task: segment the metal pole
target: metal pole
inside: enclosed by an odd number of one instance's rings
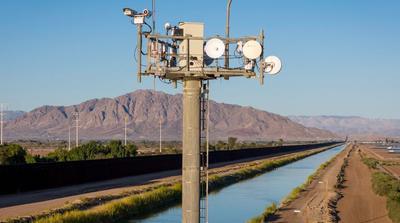
[[[154,35],[156,33],[155,20],[156,9],[155,7],[156,5],[155,0],[152,0],[152,30]]]
[[[76,147],[80,146],[79,145],[79,112],[77,112],[76,115],[76,121],[75,119],[76,123],[76,137],[75,135],[76,143]]]
[[[0,104],[0,108],[1,106],[0,111],[0,145],[3,145],[3,104]]]
[[[68,143],[68,149],[70,152],[71,148],[71,127],[69,124],[68,128],[69,126],[69,130]]]
[[[230,12],[231,4],[232,0],[228,0],[227,4],[226,15],[226,26],[225,28],[226,38],[229,39],[230,19]],[[225,58],[224,62],[225,68],[229,68],[229,42],[227,39],[225,42]]]
[[[127,146],[127,119],[125,116],[125,121],[124,136],[124,145]]]
[[[210,117],[210,110],[209,93],[210,95],[209,81],[207,81],[207,104],[206,131],[206,215],[205,213],[206,219],[206,223],[208,223],[208,200],[209,184],[208,186],[209,180],[209,174],[208,170],[209,166],[209,133],[210,127],[209,129]]]
[[[184,80],[183,99],[183,129],[182,174],[182,223],[199,223],[200,217],[200,141],[200,100],[201,80]]]
[[[137,78],[139,83],[141,83],[141,76],[142,56],[142,24],[137,24],[137,31],[138,29],[137,35],[138,33],[137,40],[137,53],[138,57],[137,72]]]

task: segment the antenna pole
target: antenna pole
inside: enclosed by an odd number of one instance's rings
[[[182,174],[182,223],[198,223],[200,219],[200,143],[200,102],[201,80],[195,79],[184,79],[183,100],[183,127],[182,160],[183,163]]]
[[[138,82],[141,83],[141,79],[142,71],[141,73],[142,59],[142,24],[138,24],[137,27],[137,35],[138,33],[137,40],[137,53],[138,57],[137,68],[137,74]]]
[[[69,126],[68,130],[69,134],[68,137],[68,151],[72,150],[71,149],[71,126],[69,123],[68,128]]]
[[[125,116],[125,121],[124,136],[124,145],[127,146],[127,119]]]
[[[0,145],[3,145],[3,114],[4,116],[3,111],[3,105],[1,102],[0,107]]]
[[[206,168],[206,210],[205,217],[206,223],[208,223],[208,202],[209,184],[208,186],[209,180],[209,174],[208,170],[209,166],[209,141],[210,141],[209,137],[209,133],[210,127],[209,129],[210,117],[210,107],[209,96],[210,92],[209,85],[209,81],[207,81],[207,107],[206,126]]]
[[[156,32],[155,20],[156,10],[155,6],[156,6],[155,0],[152,0],[152,27],[153,25],[152,30],[153,34],[157,33]]]
[[[225,31],[226,35],[225,48],[225,58],[224,62],[225,68],[229,68],[229,43],[230,21],[230,14],[231,4],[232,0],[228,0],[227,4],[226,15],[226,24]]]
[[[79,145],[79,112],[76,112],[75,114],[76,130],[76,137],[75,135],[76,143],[76,147],[80,146]]]

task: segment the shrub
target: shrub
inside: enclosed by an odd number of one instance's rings
[[[388,211],[388,214],[392,221],[396,223],[400,223],[400,181],[388,174],[381,172],[376,172],[374,173],[373,173],[371,181],[372,181],[372,186],[375,193],[382,196],[386,196],[387,198],[387,202],[386,206]]]
[[[3,145],[0,145],[0,165],[20,164],[26,163],[26,157],[28,153],[26,151],[22,146],[15,144],[7,144]],[[27,160],[32,161],[29,156]]]
[[[367,165],[368,167],[372,169],[376,169],[379,163],[378,159],[377,161],[376,159],[363,157],[362,159],[363,163]]]
[[[393,178],[393,177],[388,174],[381,172],[374,172],[372,176],[372,186],[375,193],[381,196],[386,196],[394,189],[396,182]]]
[[[132,157],[137,155],[137,146],[133,144],[123,145],[120,140],[113,140],[105,144],[95,141],[91,141],[87,143],[74,148],[69,151],[63,148],[56,149],[54,152],[48,154],[48,159],[55,161],[66,161],[85,160],[98,159],[113,158]]]

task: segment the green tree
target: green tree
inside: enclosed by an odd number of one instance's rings
[[[115,158],[128,157],[132,157],[137,155],[137,147],[133,144],[129,144],[126,146],[123,145],[122,141],[118,140],[112,140],[107,143],[103,144],[101,142],[93,141],[86,143],[74,148],[69,151],[63,148],[56,149],[54,152],[48,154],[47,158],[41,158],[41,160],[64,161],[86,160],[97,159]]]
[[[228,148],[229,150],[234,148],[235,144],[236,146],[237,138],[233,137],[228,137],[228,141],[227,145],[228,143]]]
[[[118,140],[111,140],[106,146],[106,147],[109,151],[109,156],[112,158],[118,158],[125,157],[125,148],[123,144],[122,145],[122,141]]]
[[[216,145],[215,146],[217,150],[226,150],[227,148],[227,144],[226,143],[222,141],[218,141]]]
[[[278,142],[278,146],[282,146],[284,142],[284,141],[281,137]]]
[[[26,159],[25,158],[27,154],[26,150],[21,146],[16,144],[7,144],[5,145],[1,145],[0,148],[0,165],[20,164],[26,163]]]
[[[64,161],[68,161],[68,157],[69,153],[66,149],[63,148],[59,148],[55,150],[47,155],[47,158],[50,160],[60,162]]]
[[[128,144],[125,149],[126,151],[126,157],[132,157],[136,156],[138,152],[137,150],[137,146],[134,144]]]

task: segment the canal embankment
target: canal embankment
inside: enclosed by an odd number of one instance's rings
[[[323,163],[310,175],[308,177],[304,183],[294,188],[280,203],[276,208],[274,208],[275,204],[266,208],[264,213],[249,220],[249,222],[292,222],[296,223],[309,222],[334,222],[333,212],[331,202],[336,196],[336,188],[337,176],[341,170],[345,158],[351,150],[352,146],[348,146],[335,156]]]
[[[342,222],[373,222],[388,223],[393,221],[389,217],[388,207],[390,207],[391,202],[390,198],[374,193],[373,183],[374,175],[379,170],[370,167],[374,166],[373,162],[364,159],[369,149],[375,145],[367,144],[357,144],[354,150],[350,155],[348,159],[348,164],[344,172],[344,178],[343,185],[340,189],[340,191],[342,198],[338,201],[336,211],[337,209],[339,220]],[[387,184],[385,190],[389,191],[391,184]],[[398,209],[394,211],[394,215],[398,215]]]
[[[312,173],[323,163],[330,159],[338,153],[343,150],[344,146],[338,146],[285,165],[254,177],[228,186],[223,188],[216,193],[209,194],[209,222],[229,223],[234,222],[245,222],[252,217],[261,213],[265,204],[277,203],[285,197],[294,188],[303,183],[311,173]],[[179,222],[181,218],[181,213],[182,209],[179,205],[144,218],[134,218],[128,222],[137,223],[168,223]]]

